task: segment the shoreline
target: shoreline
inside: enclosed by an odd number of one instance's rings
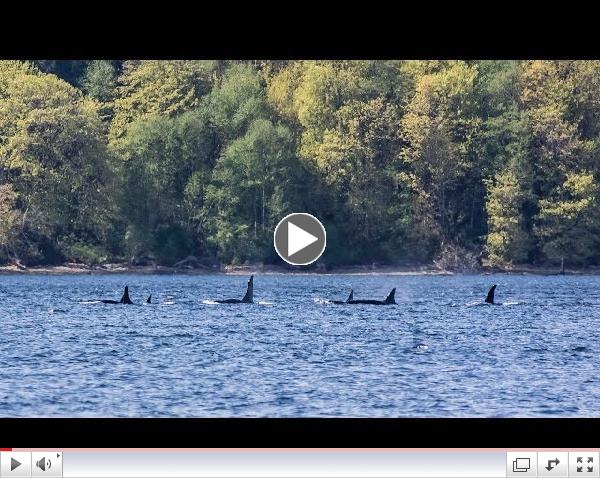
[[[469,271],[452,271],[439,269],[431,265],[411,266],[347,266],[333,267],[328,270],[324,268],[305,268],[291,269],[285,266],[269,265],[256,265],[186,268],[181,268],[162,266],[135,266],[127,264],[110,264],[94,266],[72,263],[67,263],[63,265],[27,267],[12,265],[0,266],[0,275],[106,275],[121,274],[144,275],[246,275],[250,273],[266,275],[333,275],[338,274],[361,275],[477,275],[503,274],[524,275],[561,275],[559,267],[528,265],[516,266],[509,268],[495,268],[483,267],[479,270]],[[564,275],[600,275],[600,266],[575,269],[566,269]]]

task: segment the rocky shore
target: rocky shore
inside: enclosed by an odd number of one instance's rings
[[[229,265],[214,266],[188,265],[171,267],[154,265],[131,265],[127,263],[114,263],[91,266],[77,263],[67,263],[59,265],[27,267],[15,264],[0,266],[0,274],[44,274],[51,275],[74,274],[188,274],[192,275],[213,274],[238,274],[242,275],[250,273],[275,274],[356,274],[365,275],[380,274],[403,275],[449,275],[461,273],[474,274],[490,274],[494,273],[556,275],[560,273],[560,267],[554,266],[522,265],[506,268],[488,268],[484,267],[479,270],[464,272],[443,270],[432,265],[410,266],[365,265],[330,267],[291,267],[276,265],[264,265],[260,264],[235,266]],[[566,268],[565,274],[600,274],[600,266],[577,269]]]

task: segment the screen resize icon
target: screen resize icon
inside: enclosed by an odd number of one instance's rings
[[[513,462],[513,472],[527,472],[531,467],[531,462],[530,458],[516,458]]]
[[[507,452],[506,461],[506,477],[538,477],[538,458],[536,452],[522,451],[516,452]]]
[[[582,477],[598,477],[599,475],[598,460],[599,452],[583,451],[569,452],[569,476]]]

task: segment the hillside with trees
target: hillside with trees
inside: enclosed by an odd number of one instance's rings
[[[458,269],[479,264],[502,267],[521,264],[585,266],[600,264],[600,61],[170,61],[42,60],[38,61],[0,61],[0,264],[18,261],[26,266],[70,262],[93,264],[115,261],[171,265],[192,255],[204,264],[280,263],[272,244],[274,226],[289,212],[308,212],[320,218],[328,231],[328,248],[320,262],[330,265],[369,264],[437,264]]]

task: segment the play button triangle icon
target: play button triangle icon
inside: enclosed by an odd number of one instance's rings
[[[274,234],[274,248],[278,255],[286,262],[291,265],[298,266],[303,266],[311,264],[319,259],[325,250],[326,246],[326,232],[322,223],[313,215],[306,213],[291,213],[280,220],[275,229]]]
[[[10,466],[11,472],[13,471],[21,465],[22,463],[15,459],[11,457],[11,464]]]
[[[299,227],[290,221],[288,224],[288,256],[291,256],[319,240],[319,238]]]

